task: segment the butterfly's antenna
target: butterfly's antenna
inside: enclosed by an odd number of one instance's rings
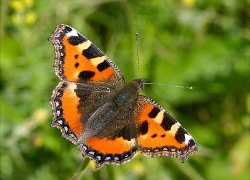
[[[137,61],[137,65],[138,79],[140,78],[140,66],[139,51],[139,35],[140,34],[136,33],[136,49]],[[192,86],[188,86],[174,85],[170,84],[158,83],[150,83],[144,82],[145,86],[146,84],[151,85],[149,84],[154,85],[166,86],[179,88],[190,89],[190,90],[194,88]]]
[[[192,86],[188,86],[174,85],[170,84],[158,83],[149,83],[145,82],[144,84],[146,85],[146,84],[150,85],[154,85],[167,86],[179,88],[190,89],[191,90],[194,88]]]
[[[139,51],[139,35],[140,34],[136,33],[136,48],[137,62],[137,66],[138,80],[140,77],[140,66]]]

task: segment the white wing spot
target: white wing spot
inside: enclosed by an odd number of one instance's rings
[[[96,153],[93,151],[89,151],[88,154],[94,155]]]
[[[67,126],[64,126],[64,127],[65,132],[69,132],[67,131],[69,130]]]
[[[110,160],[111,158],[112,157],[109,156],[105,157],[105,160]]]
[[[57,123],[61,125],[63,125],[63,121],[62,120],[58,120]]]
[[[56,112],[58,117],[59,117],[61,113],[60,110],[57,110]]]
[[[185,134],[185,143],[187,146],[189,142],[192,138],[193,137],[188,134]]]
[[[100,161],[101,160],[101,156],[96,156],[96,158]]]
[[[71,31],[66,34],[68,37],[73,36],[78,36],[78,32],[74,29],[72,27],[72,31]]]
[[[55,101],[56,108],[57,107],[59,106],[59,102],[57,101]]]

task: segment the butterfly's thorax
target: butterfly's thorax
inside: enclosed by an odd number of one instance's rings
[[[117,89],[117,92],[112,100],[114,104],[118,107],[119,107],[126,104],[131,101],[133,101],[138,97],[139,91],[143,86],[143,80],[139,79],[137,79],[129,83],[125,83],[121,88]]]
[[[79,141],[79,143],[88,139],[94,136],[99,136],[112,137],[112,133],[111,128],[119,128],[121,129],[130,122],[126,122],[128,118],[127,117],[131,116],[130,112],[134,107],[134,105],[137,99],[139,94],[139,90],[143,87],[143,79],[136,79],[129,83],[124,83],[123,85],[116,88],[110,92],[107,99],[105,103],[97,109],[95,111],[88,120],[81,138]],[[123,114],[123,118],[117,119],[117,115],[121,116],[119,115]],[[108,126],[111,129],[104,129]]]

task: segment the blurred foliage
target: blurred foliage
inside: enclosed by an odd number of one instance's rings
[[[98,0],[94,1],[80,0],[69,1],[65,0],[58,1],[52,0],[1,0],[1,84],[0,88],[1,94],[0,104],[1,108],[0,152],[1,158],[0,179],[69,179],[77,172],[83,160],[80,153],[75,146],[61,137],[61,133],[56,129],[50,127],[52,116],[49,101],[51,93],[59,80],[55,75],[53,69],[54,50],[51,43],[47,41],[48,37],[54,30],[57,24],[68,24],[74,27],[84,34],[106,53],[120,68],[127,80],[131,80],[137,76],[137,64],[135,36],[136,31],[140,34],[139,51],[141,76],[150,82],[194,86],[193,90],[153,85],[147,85],[143,93],[154,99],[176,117],[193,136],[199,145],[199,153],[192,156],[183,165],[176,159],[167,157],[147,158],[139,155],[133,160],[121,166],[106,165],[102,168],[97,170],[93,168],[93,163],[89,163],[83,173],[83,179],[249,179],[249,121],[250,105],[249,82],[249,10],[250,0],[224,0],[220,1],[212,0],[197,1],[193,0],[168,1],[162,0],[135,1],[117,0]]]

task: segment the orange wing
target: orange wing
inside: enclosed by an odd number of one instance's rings
[[[93,85],[80,83],[68,82],[60,82],[53,92],[51,99],[51,103],[53,115],[53,121],[51,125],[52,127],[56,127],[61,130],[63,137],[69,140],[73,143],[76,144],[81,137],[85,124],[90,116],[93,114],[100,105],[92,102],[97,102],[102,103],[106,101],[109,94],[109,88]]]
[[[82,151],[83,155],[89,157],[95,161],[96,167],[99,167],[105,163],[121,164],[133,158],[137,151],[135,136],[135,126],[130,127],[129,124],[115,133],[111,133],[109,137],[93,137],[82,143],[81,139],[86,123],[89,118],[96,110],[99,106],[98,103],[102,104],[107,101],[107,99],[110,95],[109,89],[99,86],[87,84],[70,82],[60,82],[54,91],[51,99],[51,103],[53,115],[53,121],[51,125],[61,130],[62,136],[78,146]],[[109,127],[103,131],[109,131]],[[94,102],[99,102],[97,103],[92,103]]]
[[[65,82],[60,82],[54,91],[51,99],[51,103],[53,115],[53,121],[51,125],[52,127],[56,127],[61,130],[62,133],[65,138],[69,140],[73,143],[75,144],[80,136],[83,129],[83,124],[81,120],[82,113],[78,111],[78,107],[80,103],[80,99],[75,92],[76,84],[74,83],[69,84]]]
[[[67,25],[60,24],[62,25],[58,25],[54,33],[52,33],[49,39],[53,44],[55,48],[56,57],[55,59],[54,68],[57,75],[60,79],[69,81],[74,82],[88,82],[96,84],[97,83],[112,83],[123,82],[124,79],[118,68],[113,64],[109,58],[90,41],[73,28]]]
[[[176,157],[182,161],[183,161],[189,157],[192,154],[197,152],[197,147],[196,143],[192,137],[181,125],[178,121],[177,121],[169,114],[157,104],[152,100],[147,97],[143,96],[139,96],[138,101],[138,106],[135,113],[137,130],[138,133],[137,138],[138,147],[143,155],[151,157],[158,156],[172,156]]]
[[[78,146],[82,149],[83,155],[83,156],[87,156],[93,160],[95,161],[95,166],[98,167],[102,166],[104,163],[111,164],[117,164],[119,165],[130,160],[131,159],[136,155],[137,151],[136,142],[134,138],[132,139],[123,139],[125,138],[121,136],[112,139],[110,138],[103,138],[93,137],[87,140],[85,144],[81,144]]]

